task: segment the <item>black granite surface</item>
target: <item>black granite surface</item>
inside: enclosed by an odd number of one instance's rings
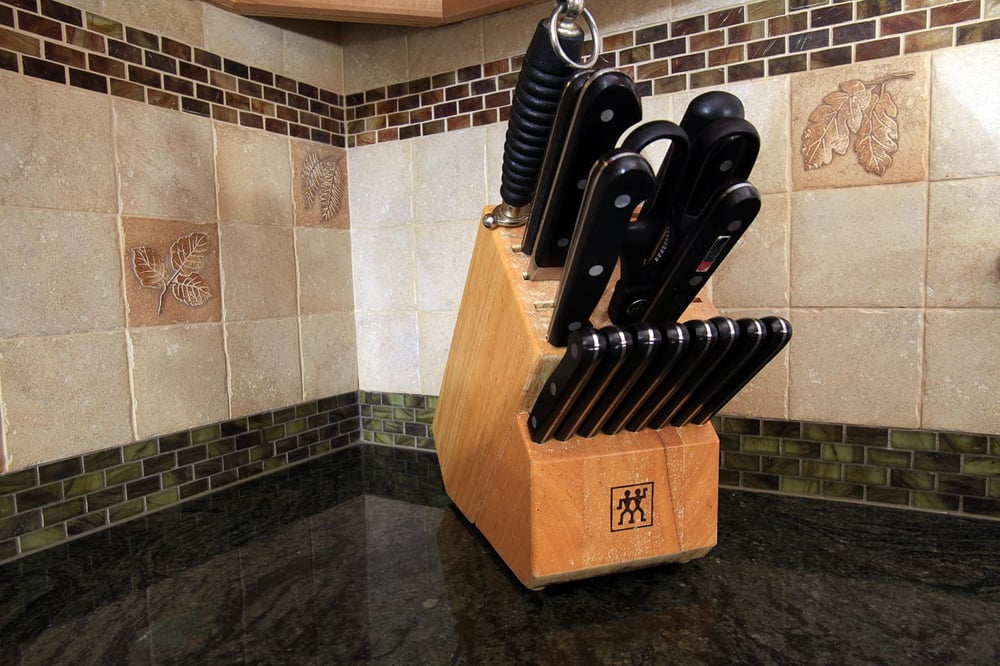
[[[0,568],[0,664],[995,664],[1000,653],[1000,523],[771,495],[724,491],[720,500],[719,546],[700,560],[550,587],[540,592],[525,591],[477,532],[447,503],[432,453],[362,445],[106,531]]]

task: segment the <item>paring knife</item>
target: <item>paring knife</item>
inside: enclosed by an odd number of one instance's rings
[[[661,281],[657,291],[643,317],[647,321],[667,321],[677,319],[683,312],[756,217],[761,205],[760,195],[750,183],[741,182],[732,185],[717,195],[714,201],[699,218],[678,249],[667,274]]]
[[[691,336],[687,327],[678,323],[671,322],[660,325],[661,341],[658,352],[654,358],[602,426],[604,434],[613,435],[619,432],[667,376],[678,362],[688,354],[688,347],[691,342]]]
[[[682,358],[666,375],[662,377],[655,387],[633,411],[626,424],[627,430],[636,431],[648,426],[650,421],[677,391],[688,377],[692,373],[714,353],[720,337],[715,321],[692,320],[680,325],[686,332],[690,341]]]
[[[729,377],[727,381],[717,386],[715,391],[708,396],[703,405],[689,421],[702,426],[713,417],[772,360],[790,341],[792,334],[792,329],[789,321],[781,317],[771,316],[760,320],[765,329],[765,334],[763,342],[751,358]]]
[[[551,438],[559,424],[566,415],[600,361],[605,351],[607,343],[596,329],[589,328],[575,332],[571,335],[565,354],[547,380],[533,406],[528,419],[528,429],[533,442],[542,443]]]
[[[644,158],[633,152],[614,151],[594,164],[587,182],[585,194],[569,247],[565,265],[555,298],[554,308],[548,331],[548,341],[555,346],[564,346],[570,332],[588,324],[589,318],[605,290],[621,251],[624,236],[634,209],[642,202],[652,197],[655,189],[655,179],[651,168]]]
[[[608,389],[609,385],[623,367],[628,356],[632,352],[633,337],[627,329],[616,327],[606,327],[599,330],[607,344],[607,348],[601,360],[564,418],[555,431],[555,439],[565,441],[575,434],[586,415],[590,413],[600,396]]]
[[[591,168],[600,157],[615,147],[621,135],[627,128],[641,120],[641,102],[633,80],[623,73],[611,70],[600,70],[588,79],[585,83],[564,140],[563,147],[539,224],[528,272],[529,279],[553,279],[558,277],[564,264]]]

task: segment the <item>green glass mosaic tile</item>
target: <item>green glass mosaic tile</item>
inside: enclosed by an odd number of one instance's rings
[[[63,482],[64,492],[64,497],[69,498],[85,495],[100,489],[104,487],[104,474],[101,472],[93,472],[88,474],[84,474],[71,479],[68,479]]]
[[[198,463],[194,465],[195,478],[201,478],[208,477],[222,471],[222,462],[221,458],[213,458]]]
[[[802,439],[811,441],[832,442],[839,442],[843,441],[843,426],[834,424],[810,423],[802,423]]]
[[[108,511],[109,521],[112,523],[120,522],[127,519],[141,514],[145,509],[145,504],[143,498],[138,498],[110,507]]]
[[[13,537],[41,529],[42,525],[42,515],[40,510],[30,511],[30,512],[17,514],[7,518],[0,519],[0,540],[8,539]]]
[[[801,472],[800,460],[794,458],[772,457],[765,456],[761,458],[761,471],[766,473],[790,476],[799,476]]]
[[[177,503],[178,499],[178,493],[176,488],[170,488],[165,490],[151,494],[146,497],[146,503],[147,511],[153,511],[167,507]]]
[[[723,417],[723,424],[721,432],[746,435],[756,435],[760,434],[760,421],[756,419],[752,419],[733,417]]]
[[[408,408],[398,407],[393,409],[393,413],[392,418],[401,421],[411,421],[415,419],[415,410]]]
[[[190,446],[192,443],[189,431],[187,431],[162,436],[158,438],[158,449],[160,453],[172,452]]]
[[[88,472],[109,468],[122,463],[122,456],[120,447],[108,450],[95,452],[84,456],[84,470]]]
[[[194,471],[193,466],[186,466],[167,471],[161,474],[161,484],[163,488],[167,488],[177,486],[193,480],[194,476]]]
[[[61,481],[48,484],[20,492],[15,495],[16,501],[17,511],[22,512],[37,508],[57,502],[63,499],[63,490]]]
[[[119,485],[87,495],[87,505],[88,511],[94,511],[100,509],[105,509],[125,501],[125,490],[124,485]]]
[[[723,466],[730,469],[745,471],[760,471],[760,456],[738,453],[727,453],[722,454]]]
[[[987,483],[987,494],[991,497],[996,497],[1000,498],[1000,479],[989,479]]]
[[[19,492],[33,487],[37,485],[35,469],[27,469],[21,471],[0,475],[0,494],[6,494]]]
[[[795,421],[761,420],[760,434],[764,436],[771,437],[801,439],[801,426],[799,422]]]
[[[396,407],[401,407],[406,405],[406,396],[402,394],[392,393],[386,393],[382,395],[382,404],[389,405]]]
[[[416,422],[429,425],[432,424],[436,411],[432,409],[425,409],[417,409],[415,415]]]
[[[207,492],[210,488],[208,479],[199,479],[183,485],[178,488],[178,494],[181,499],[186,499],[202,493]]]
[[[284,424],[277,425],[266,428],[260,433],[264,442],[273,442],[285,437],[287,435]]]
[[[77,498],[46,507],[42,511],[44,525],[52,525],[82,515],[86,512],[86,506],[84,498]]]
[[[161,472],[176,467],[176,455],[171,452],[148,458],[142,461],[143,471],[143,475],[147,476]]]
[[[829,481],[822,482],[822,495],[836,498],[862,500],[864,497],[864,485]]]
[[[821,484],[819,480],[801,478],[799,477],[780,477],[779,488],[781,492],[800,494],[818,495],[821,491]]]
[[[381,432],[374,432],[373,435],[372,443],[375,443],[389,445],[394,445],[395,443],[393,435],[389,433]]]
[[[404,432],[404,425],[402,421],[389,420],[382,422],[381,430],[386,433],[401,434]]]
[[[82,473],[82,458],[76,457],[38,466],[38,473],[39,483],[44,484],[54,481],[63,480],[78,475]]]
[[[817,442],[811,442],[791,440],[782,440],[781,445],[781,454],[789,456],[796,456],[804,458],[820,458],[821,454],[821,445]]]
[[[109,486],[127,482],[140,478],[142,474],[141,462],[131,462],[105,470],[105,475],[106,481]]]
[[[260,430],[264,428],[272,426],[273,422],[273,415],[270,411],[264,413],[258,414],[248,417],[248,426],[250,430]]]
[[[744,436],[742,439],[742,451],[747,453],[770,454],[778,454],[780,450],[780,440],[776,438],[770,438],[755,436]]]
[[[934,510],[951,511],[957,511],[960,507],[960,499],[958,496],[924,492],[913,492],[912,505],[919,508]]]
[[[891,467],[910,467],[912,459],[912,453],[905,451],[897,451],[869,448],[867,462],[870,464]]]
[[[985,496],[987,493],[987,480],[979,477],[965,475],[949,474],[938,474],[938,490],[944,493],[962,495]]]
[[[1000,477],[1000,458],[992,457],[984,457],[966,456],[964,462],[962,471],[968,474],[996,477]]]
[[[108,524],[106,512],[99,511],[74,518],[66,522],[66,530],[68,536],[77,536],[103,527]]]
[[[16,512],[14,496],[10,495],[0,496],[0,518],[4,518],[8,516],[12,515]]]
[[[306,418],[299,418],[285,423],[286,434],[289,435],[298,434],[307,430],[308,424]]]
[[[180,466],[190,465],[203,460],[207,457],[207,446],[201,445],[197,445],[176,452],[177,465]]]
[[[158,445],[156,440],[146,440],[127,445],[122,447],[122,454],[123,462],[129,462],[144,459],[158,454]]]
[[[430,437],[420,437],[416,438],[416,447],[418,448],[427,450],[431,450],[435,449],[435,440]]]
[[[307,417],[318,413],[318,404],[314,401],[304,403],[296,406],[295,410],[297,418]]]
[[[851,465],[845,465],[844,470],[844,480],[848,482],[872,485],[885,485],[888,481],[888,471],[883,468]]]
[[[845,429],[844,441],[853,444],[873,446],[887,446],[888,442],[888,429],[856,426],[847,425]]]
[[[996,456],[1000,457],[1000,437],[990,437],[990,455]]]
[[[740,473],[733,470],[721,469],[720,472],[719,481],[720,485],[724,486],[739,487],[740,483]]]
[[[223,487],[234,483],[239,480],[238,471],[235,469],[224,471],[210,477],[210,484],[212,489]]]
[[[802,475],[805,477],[830,480],[840,480],[842,477],[842,467],[840,464],[807,460],[802,462]]]
[[[219,424],[213,424],[195,429],[191,433],[191,444],[203,444],[221,438],[221,428]]]
[[[917,450],[934,450],[937,448],[936,443],[936,433],[932,432],[900,430],[893,430],[890,434],[890,443],[893,448]]]
[[[824,443],[822,446],[822,459],[827,461],[853,463],[863,463],[865,460],[865,447],[857,446],[846,444],[840,444]]]
[[[913,457],[913,468],[930,471],[949,472],[959,472],[961,469],[961,455],[952,453],[931,452],[921,451],[915,451]]]
[[[223,439],[208,443],[206,447],[208,456],[210,458],[218,457],[232,453],[236,450],[235,437],[228,437]]]
[[[866,492],[866,497],[867,501],[887,504],[904,505],[908,505],[910,501],[910,494],[908,491],[894,488],[884,487],[867,487]]]
[[[54,545],[63,541],[66,539],[65,525],[59,524],[23,535],[19,539],[21,552],[29,552]]]
[[[751,472],[744,472],[742,475],[742,487],[749,489],[775,491],[779,490],[780,476],[774,475]]]
[[[929,472],[914,470],[908,470],[894,469],[890,471],[890,485],[897,487],[918,490],[930,490],[934,488],[934,475]]]
[[[407,435],[396,435],[394,443],[397,446],[399,446],[411,448],[415,448],[416,444],[415,438],[411,436]]]
[[[984,454],[988,453],[989,445],[989,438],[985,436],[971,435],[956,433],[940,433],[938,437],[939,445],[939,449],[944,452],[979,454]]]
[[[228,437],[248,431],[248,419],[244,417],[224,422],[220,424],[221,434],[224,437]],[[294,408],[290,408],[285,412],[289,411],[294,415]],[[273,421],[278,422],[276,414]]]
[[[979,498],[965,497],[963,501],[962,507],[965,512],[994,517],[1000,517],[1000,500],[989,498]]]
[[[733,451],[737,452],[741,450],[742,439],[739,435],[729,434],[718,434],[720,450],[723,451]]]

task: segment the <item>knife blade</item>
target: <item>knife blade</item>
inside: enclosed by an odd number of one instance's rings
[[[676,253],[669,271],[661,282],[643,317],[647,321],[675,320],[681,315],[756,217],[761,205],[760,195],[750,183],[740,182],[732,185],[717,195],[714,201],[699,218]]]
[[[690,422],[693,416],[703,408],[706,402],[713,394],[729,385],[746,364],[752,360],[766,337],[766,328],[760,319],[744,318],[735,322],[738,332],[735,342],[730,349],[706,375],[699,385],[690,389],[690,393],[680,406],[670,416],[669,421],[672,426],[681,427]]]
[[[596,435],[610,416],[626,397],[659,353],[663,337],[663,333],[659,327],[649,324],[637,324],[623,328],[629,333],[632,340],[631,350],[627,355],[624,363],[584,418],[577,431],[578,435],[585,438]]]
[[[658,383],[654,388],[636,408],[626,423],[626,428],[630,431],[637,431],[647,426],[651,420],[671,397],[675,395],[689,375],[698,369],[701,364],[711,357],[720,338],[718,328],[713,320],[692,320],[679,325],[685,330],[690,341],[682,357]]]
[[[542,443],[551,438],[559,424],[565,416],[604,354],[607,344],[598,331],[591,328],[576,331],[571,335],[564,355],[547,380],[533,406],[528,419],[528,429],[533,442]]]
[[[570,332],[586,325],[593,311],[605,290],[621,251],[626,229],[634,209],[642,202],[652,197],[655,189],[655,178],[647,161],[636,153],[613,151],[595,163],[589,176],[583,201],[576,221],[563,272],[555,297],[554,308],[548,331],[548,341],[555,346],[563,346]]]
[[[600,157],[615,147],[621,135],[627,128],[641,120],[641,104],[634,82],[625,74],[611,70],[600,70],[586,81],[565,137],[563,147],[539,223],[528,272],[529,279],[553,279],[558,277],[564,264],[591,168]]]
[[[789,321],[781,317],[769,316],[760,320],[765,330],[764,340],[749,360],[729,377],[728,381],[720,384],[712,394],[708,396],[699,411],[691,417],[691,422],[700,425],[707,423],[775,357],[789,342],[792,336],[792,328]]]
[[[605,421],[601,429],[605,434],[613,435],[619,432],[648,398],[668,375],[678,362],[687,355],[691,339],[690,328],[672,321],[658,326],[661,334],[661,340],[657,354],[651,363],[646,367],[617,407]]]
[[[633,339],[629,330],[617,327],[610,326],[602,328],[599,332],[607,343],[607,347],[602,359],[593,372],[579,395],[556,430],[554,435],[557,440],[564,441],[576,433],[583,420],[594,406],[601,395],[607,390],[609,385],[623,367],[628,356],[632,350]]]

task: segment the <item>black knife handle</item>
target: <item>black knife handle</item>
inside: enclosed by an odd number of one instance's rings
[[[712,321],[692,320],[678,325],[684,330],[689,341],[682,356],[678,360],[659,380],[653,389],[633,411],[625,426],[630,431],[637,431],[647,426],[651,420],[668,400],[679,390],[682,383],[712,353],[719,338],[718,330]]]
[[[720,194],[687,236],[684,243],[678,250],[669,272],[660,284],[643,318],[648,321],[676,320],[691,302],[756,217],[761,207],[760,195],[752,185],[744,182],[732,185]]]
[[[661,333],[661,340],[657,354],[650,364],[645,368],[616,408],[603,424],[602,431],[609,435],[617,434],[634,415],[648,398],[652,395],[672,370],[688,353],[688,347],[691,342],[691,336],[688,328],[680,324],[671,322],[658,325]]]
[[[681,188],[681,194],[674,217],[680,219],[680,230],[682,234],[687,232],[687,224],[701,215],[719,191],[734,181],[744,181],[748,179],[759,153],[760,141],[759,134],[752,124],[741,118],[726,118],[712,122],[692,139],[689,163]]]
[[[690,390],[690,394],[674,412],[669,420],[672,426],[681,427],[688,424],[696,413],[703,408],[708,398],[715,393],[724,389],[754,356],[766,337],[766,327],[759,319],[745,318],[735,322],[738,332],[735,343],[722,359],[712,369],[698,386]]]
[[[564,148],[568,131],[584,85],[594,72],[590,70],[577,72],[566,83],[552,121],[552,129],[545,148],[540,170],[531,175],[537,175],[537,185],[534,190],[533,200],[536,204],[531,207],[521,243],[521,252],[530,255],[533,251],[543,212],[550,193],[556,170]]]
[[[568,252],[567,260],[555,298],[555,304],[548,332],[548,341],[555,346],[564,346],[570,332],[586,325],[605,289],[620,254],[626,229],[634,209],[642,202],[652,197],[655,187],[655,178],[647,161],[636,153],[615,151],[595,164],[589,177],[583,201]]]
[[[576,433],[583,420],[595,405],[600,396],[606,391],[610,383],[623,366],[632,349],[633,339],[631,334],[627,329],[615,327],[606,327],[599,330],[607,344],[603,358],[592,373],[585,386],[560,424],[555,431],[555,439],[565,441]]]
[[[532,441],[542,443],[551,438],[559,424],[565,416],[604,354],[606,343],[599,332],[591,328],[575,332],[571,337],[564,356],[546,381],[529,415],[528,428]]]
[[[765,339],[750,360],[731,376],[728,382],[721,386],[707,398],[702,408],[692,417],[691,422],[701,425],[705,424],[713,417],[769,363],[788,343],[792,336],[792,328],[789,321],[781,317],[771,316],[760,319],[765,329]]]
[[[710,91],[699,95],[692,100],[687,107],[681,121],[680,125],[692,139],[710,124],[715,121],[725,118],[745,118],[745,110],[740,98],[730,93],[722,91]]]
[[[553,50],[547,20],[543,20],[538,23],[525,55],[513,98],[518,108],[513,108],[505,140],[500,194],[504,202],[515,207],[524,206],[531,202],[537,182],[538,166],[533,166],[532,159],[539,159],[547,142],[553,116],[564,84],[575,71]],[[575,37],[560,35],[560,44],[570,59],[577,60],[582,51],[583,35],[581,30]]]
[[[540,268],[557,268],[564,265],[591,168],[600,157],[614,148],[623,132],[641,119],[641,102],[634,83],[626,74],[611,70],[601,70],[586,82],[569,128],[543,212],[533,250],[530,275]]]

